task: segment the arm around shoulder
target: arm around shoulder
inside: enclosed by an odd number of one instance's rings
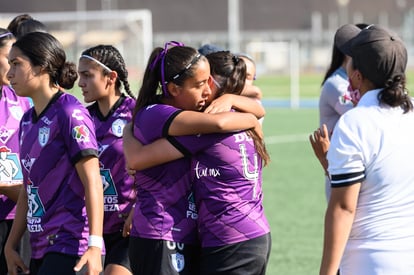
[[[216,133],[226,133],[254,128],[257,126],[258,121],[254,114],[237,112],[226,112],[210,114],[191,111],[184,111],[175,117],[169,128],[168,134],[173,136]]]

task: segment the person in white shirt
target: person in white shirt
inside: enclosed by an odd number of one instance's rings
[[[352,58],[346,65],[352,91],[359,91],[361,98],[356,107],[343,114],[338,121],[332,136],[327,158],[332,190],[325,217],[324,240],[322,260],[320,268],[320,275],[335,275],[339,268],[341,275],[356,274],[412,274],[414,267],[414,174],[411,169],[414,158],[414,147],[411,143],[414,139],[414,121],[413,102],[405,86],[406,79],[407,51],[402,41],[396,34],[377,26],[368,26],[341,47],[343,51]]]

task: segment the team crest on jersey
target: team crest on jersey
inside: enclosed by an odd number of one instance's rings
[[[10,130],[3,126],[1,126],[0,129],[0,141],[4,144],[6,144],[12,135],[14,134],[15,130]]]
[[[77,125],[79,126],[75,126],[72,130],[72,136],[76,141],[81,142],[89,142],[90,139],[89,138],[90,133],[88,128],[84,125]]]
[[[117,190],[116,190],[114,182],[110,172],[110,169],[105,169],[101,168],[100,171],[101,176],[103,184],[104,196],[117,196]]]
[[[171,254],[171,262],[174,268],[177,272],[181,272],[184,269],[185,263],[184,255],[183,255],[179,253],[174,253],[176,254]]]
[[[30,172],[31,169],[33,164],[34,164],[35,160],[35,158],[31,158],[29,155],[25,155],[27,156],[23,159],[21,159],[22,164],[26,171]]]
[[[45,213],[45,210],[42,202],[39,196],[38,191],[38,187],[33,187],[31,183],[27,185],[28,205],[28,209],[27,216],[33,218],[37,217],[38,218],[42,217]]]
[[[9,107],[9,110],[14,119],[20,121],[20,120],[22,117],[24,113],[21,107],[19,106],[13,106]]]
[[[50,128],[46,127],[41,127],[43,128],[39,128],[38,137],[38,139],[39,143],[42,147],[46,145],[49,139],[50,132]]]
[[[124,127],[126,124],[127,123],[126,120],[120,119],[116,119],[112,124],[112,132],[115,136],[120,137],[122,137]]]

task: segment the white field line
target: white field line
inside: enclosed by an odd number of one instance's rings
[[[309,137],[310,133],[306,134],[302,134],[282,135],[265,137],[265,143],[268,144],[288,143],[297,142],[309,142]]]

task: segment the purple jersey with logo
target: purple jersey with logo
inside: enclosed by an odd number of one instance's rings
[[[20,120],[26,110],[27,111],[30,107],[29,99],[17,96],[11,87],[5,85],[0,87],[0,167],[0,182],[3,184],[23,184],[23,176],[19,158],[19,128]],[[6,196],[0,194],[0,220],[10,219],[14,219],[15,215],[15,203]]]
[[[135,201],[134,180],[127,172],[125,159],[123,154],[122,135],[124,126],[131,121],[133,111],[135,104],[135,100],[129,97],[121,96],[112,108],[106,117],[103,116],[98,107],[98,103],[91,104],[88,108],[94,122],[96,130],[96,137],[98,142],[99,150],[100,171],[104,187],[104,224],[103,231],[105,234],[118,232],[123,229],[124,220],[128,215]]]
[[[133,226],[131,231],[131,235],[149,239],[168,240],[188,244],[195,244],[197,236],[196,227],[197,214],[191,190],[190,158],[183,158],[171,162],[141,171],[137,171],[136,175],[137,193],[137,200],[133,220]],[[159,138],[167,136],[169,126],[176,115],[180,114],[180,110],[168,105],[156,104],[141,109],[136,115],[134,122],[134,135],[141,143],[146,144],[150,143]]]
[[[245,131],[236,133],[177,137],[176,140],[193,154],[192,169],[194,183],[193,187],[196,204],[198,211],[198,223],[199,237],[203,247],[221,246],[244,241],[265,235],[271,231],[263,210],[262,175],[262,161],[255,148],[253,140]]]
[[[73,96],[66,93],[58,92],[52,99],[43,112],[38,117],[33,108],[25,113],[21,121],[20,133],[21,143],[21,163],[23,168],[24,184],[27,191],[28,199],[27,227],[30,235],[32,250],[32,258],[37,259],[42,258],[46,252],[56,252],[73,255],[81,255],[87,250],[87,238],[89,234],[85,203],[85,194],[83,185],[74,166],[81,159],[88,156],[98,156],[94,125],[86,108]]]

